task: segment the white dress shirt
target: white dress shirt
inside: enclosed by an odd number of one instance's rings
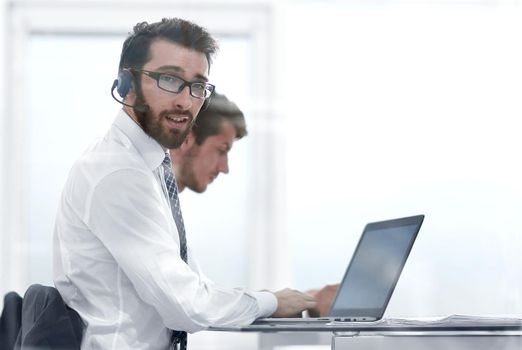
[[[81,349],[166,349],[169,344],[170,333],[167,328],[194,332],[212,326],[247,325],[257,318],[271,315],[277,307],[277,300],[271,292],[247,292],[242,289],[222,288],[211,281],[202,273],[188,246],[188,265],[181,259],[178,233],[171,211],[163,178],[162,162],[165,156],[165,150],[125,113],[121,110],[105,137],[88,149],[75,164],[71,170],[63,192],[57,215],[54,236],[54,282],[66,303],[79,313],[86,325]]]

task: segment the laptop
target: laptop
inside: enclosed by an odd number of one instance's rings
[[[278,325],[301,324],[329,324],[333,322],[370,322],[380,320],[385,311],[424,219],[424,215],[418,215],[409,217],[371,223],[367,224],[361,236],[327,316],[316,318],[262,318],[255,321],[252,325],[273,327]]]

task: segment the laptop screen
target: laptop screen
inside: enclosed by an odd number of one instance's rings
[[[382,317],[421,225],[423,216],[412,217],[368,224],[365,229],[352,258],[330,312],[329,316],[370,316],[378,319]]]

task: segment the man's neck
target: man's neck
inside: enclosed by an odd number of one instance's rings
[[[181,175],[179,170],[177,166],[175,166],[176,162],[174,159],[172,166],[173,173],[175,177],[176,181],[176,185],[179,193],[180,193],[184,190],[186,186],[185,185],[181,180]],[[171,156],[173,156],[172,152],[171,151]]]
[[[183,184],[179,181],[176,179],[176,183],[178,190],[179,194],[180,193],[184,190],[185,187],[184,184]]]
[[[175,176],[177,188],[178,188],[178,192],[180,193],[184,190],[186,186],[185,185],[181,180],[181,170],[178,168],[181,166],[182,162],[182,154],[180,149],[179,148],[177,149],[169,150],[170,155],[172,163],[172,168],[174,176]]]

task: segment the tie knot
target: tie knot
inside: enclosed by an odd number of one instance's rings
[[[170,168],[171,166],[171,160],[170,156],[168,152],[166,152],[165,155],[165,157],[162,163],[162,165],[167,167]]]

